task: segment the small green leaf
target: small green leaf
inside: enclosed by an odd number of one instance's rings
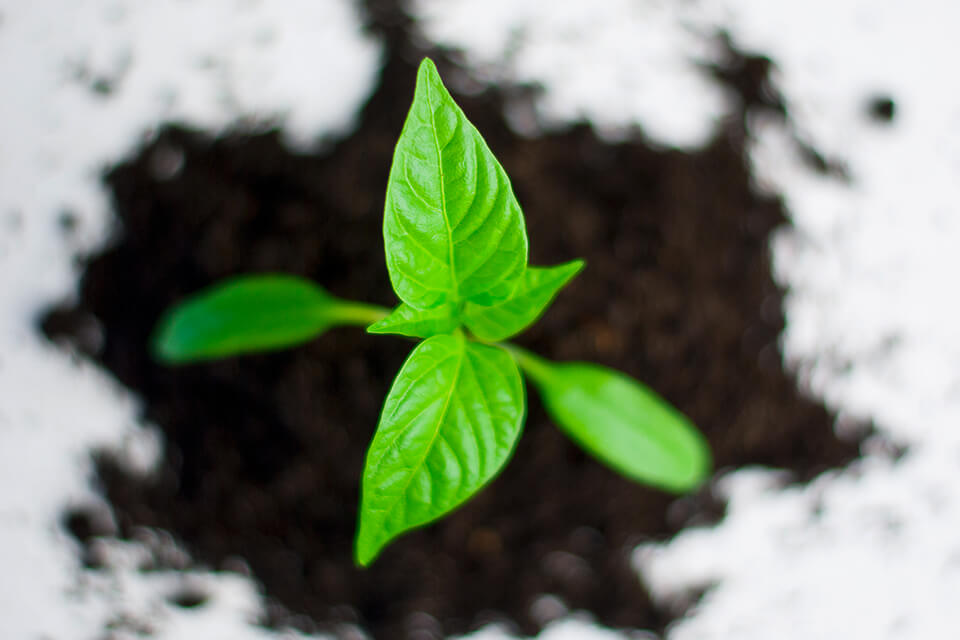
[[[648,388],[626,375],[597,365],[582,363],[551,363],[517,348],[510,347],[539,390],[547,411],[563,430],[599,460],[629,478],[673,492],[685,492],[696,488],[707,478],[711,464],[709,447],[705,439],[689,420]]]
[[[433,521],[466,501],[495,476],[510,456],[521,429],[524,412],[523,382],[513,358],[501,348],[468,342],[459,331],[452,335],[436,335],[419,344],[408,358],[394,382],[383,407],[380,422],[368,452],[363,475],[360,520],[355,551],[357,563],[367,566],[389,541],[405,531]]]
[[[488,304],[508,297],[527,265],[527,238],[522,214],[506,174],[477,131],[447,92],[432,61],[424,59],[418,71],[415,95],[394,154],[387,189],[383,230],[387,264],[392,286],[401,300],[419,310],[468,300]]]
[[[311,340],[335,324],[367,324],[383,316],[383,311],[376,307],[339,300],[309,281],[295,277],[280,275],[256,275],[237,277],[201,291],[168,311],[155,330],[152,346],[157,358],[168,363],[182,363],[279,348]]]
[[[529,267],[510,298],[490,306],[485,306],[469,303],[465,306],[464,323],[474,335],[483,340],[492,341],[501,341],[519,333],[535,322],[557,294],[584,266],[584,260],[575,260],[558,266],[545,268]]]
[[[388,316],[368,327],[367,332],[375,334],[397,334],[412,337],[426,338],[439,334],[450,333],[459,326],[459,320],[454,313],[453,306],[445,305],[431,309],[418,310],[403,302]]]

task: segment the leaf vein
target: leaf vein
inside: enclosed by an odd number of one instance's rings
[[[392,420],[413,388],[424,378],[438,368],[448,360],[456,357],[455,354],[447,356],[436,361],[433,365],[426,369],[419,375],[409,382],[409,383],[399,399],[397,400],[393,410],[388,418]]]
[[[458,492],[463,486],[469,472],[469,465],[465,464],[463,459],[460,457],[460,453],[446,437],[442,432],[438,432],[438,442],[445,445],[450,450],[452,457],[458,469],[458,479],[457,486]]]
[[[440,213],[435,204],[430,203],[423,194],[422,195],[410,176],[409,169],[409,165],[407,161],[407,157],[405,155],[403,162],[404,179],[410,190],[416,197],[419,200],[424,204],[427,209],[436,213]]]
[[[463,408],[475,440],[478,444],[477,448],[479,461],[479,468],[486,472],[487,468],[486,461],[486,456],[484,452],[484,448],[480,445],[480,437],[477,429],[478,425],[476,425],[470,412]],[[486,392],[483,388],[479,380],[477,373],[476,365],[472,361],[471,353],[467,352],[467,359],[474,381],[480,393],[478,394],[481,398],[487,415],[491,415],[489,408],[489,404],[486,399]]]
[[[396,220],[398,225],[403,233],[412,240],[412,242],[423,250],[429,257],[442,264],[446,264],[444,259],[437,256],[424,244],[416,236],[407,225],[406,220],[403,215],[398,212],[394,209],[392,212],[392,217]]]
[[[482,162],[478,150],[478,144],[476,140],[479,136],[479,132],[473,129],[475,136],[474,143],[472,146],[474,154],[474,172],[473,189],[470,190],[470,201],[464,210],[464,213],[453,227],[454,231],[458,229],[469,216],[475,202],[480,189],[478,185]],[[463,243],[462,241],[454,243],[458,245]],[[464,180],[466,177],[466,170],[464,173]],[[472,231],[468,237],[473,235]]]
[[[424,449],[424,453],[420,460],[413,468],[417,470],[421,470],[427,457],[435,444],[456,389],[462,367],[463,361],[466,354],[465,345],[460,343],[461,350],[458,354],[460,357],[450,389],[444,402],[444,407],[441,409],[434,432],[428,444]],[[390,505],[384,510],[387,514],[385,518],[389,518],[393,511],[401,501],[401,497],[405,496],[414,478],[417,474],[417,471],[409,473],[407,481]]]
[[[449,260],[449,266],[451,273],[451,282],[453,289],[453,299],[458,298],[458,282],[456,274],[456,266],[454,260],[454,250],[452,232],[447,210],[445,180],[443,168],[443,155],[437,135],[436,116],[431,95],[429,80],[425,85],[425,91],[431,123],[431,131],[434,141],[437,155],[442,217],[446,228]]]

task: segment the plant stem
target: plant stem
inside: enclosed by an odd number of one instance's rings
[[[537,383],[547,383],[553,377],[554,373],[550,362],[533,353],[511,343],[507,342],[495,343],[509,352],[515,359],[521,368]]]
[[[382,319],[391,313],[391,310],[380,306],[352,301],[338,300],[339,304],[333,313],[340,324],[351,325],[368,326]]]

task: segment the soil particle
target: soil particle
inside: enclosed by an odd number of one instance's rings
[[[896,104],[891,97],[884,95],[877,95],[870,99],[867,108],[869,116],[875,121],[882,124],[887,124],[893,121],[896,114]]]

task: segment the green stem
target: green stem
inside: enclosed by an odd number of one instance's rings
[[[382,319],[390,314],[392,310],[376,305],[344,300],[338,300],[338,304],[335,310],[331,313],[337,320],[339,324],[350,325],[368,326]]]
[[[540,384],[548,383],[554,375],[554,372],[550,362],[533,353],[506,341],[496,344],[509,352],[515,359],[521,368],[536,382]]]

